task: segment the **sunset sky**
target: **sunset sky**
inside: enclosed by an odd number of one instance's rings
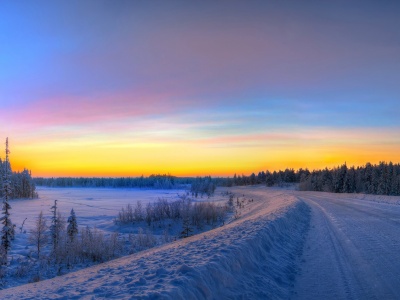
[[[11,161],[14,170],[31,169],[33,176],[134,176],[167,173],[179,176],[194,175],[229,175],[287,168],[311,168],[332,167],[343,163],[359,165],[384,161],[400,162],[400,1],[294,1],[110,1],[6,1],[0,1],[0,140],[10,139]]]

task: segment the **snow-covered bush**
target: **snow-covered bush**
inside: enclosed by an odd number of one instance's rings
[[[81,251],[80,255],[94,262],[104,262],[107,254],[105,244],[105,238],[103,233],[96,228],[92,230],[90,227],[86,227],[81,234]]]
[[[34,264],[32,260],[28,258],[19,258],[17,261],[17,266],[14,271],[14,277],[18,278],[22,278],[27,276],[31,273],[34,268]]]
[[[130,244],[129,251],[130,254],[151,248],[157,245],[157,238],[153,235],[149,229],[147,229],[145,233],[142,228],[138,228],[137,234],[130,233],[128,238],[129,246]]]
[[[134,210],[133,215],[134,213],[134,219],[139,222],[143,220],[144,217],[143,216],[144,212],[143,214],[143,209],[141,201],[137,201]]]
[[[132,207],[129,203],[125,208],[123,207],[119,213],[116,219],[116,223],[121,224],[123,224],[134,223],[135,219],[134,212]]]
[[[161,222],[165,220],[182,220],[184,216],[188,216],[192,218],[192,224],[197,225],[203,222],[209,225],[215,225],[220,219],[224,217],[228,209],[226,206],[220,206],[210,202],[200,202],[192,204],[192,200],[185,195],[180,198],[179,200],[170,202],[165,199],[160,199],[156,202],[147,204],[145,211],[141,210],[141,204],[138,204],[134,211],[129,203],[125,208],[122,208],[116,219],[116,224],[129,224],[146,220],[147,224],[150,226],[152,222]]]
[[[165,199],[160,199],[153,203],[148,203],[144,211],[141,208],[141,204],[136,205],[140,207],[135,209],[132,216],[132,208],[129,204],[126,208],[122,208],[116,219],[116,223],[121,225],[131,224],[145,220],[148,226],[156,224],[156,227],[162,228],[166,226],[166,221],[169,220],[172,222],[189,222],[191,226],[195,226],[200,229],[207,225],[215,226],[219,223],[223,223],[227,213],[230,209],[228,205],[221,206],[211,202],[197,202],[193,204],[191,199],[185,194],[178,200],[170,202]]]
[[[156,245],[157,241],[154,235],[147,229],[145,233],[144,233],[142,228],[139,228],[138,233],[136,236],[136,238],[135,243],[138,250],[143,250],[154,247]]]
[[[148,226],[150,226],[153,219],[154,219],[153,216],[153,210],[152,205],[151,203],[147,203],[145,213],[146,213],[145,217],[146,223],[147,221]]]

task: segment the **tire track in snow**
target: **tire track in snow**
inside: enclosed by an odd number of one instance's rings
[[[118,212],[119,211],[118,209],[114,209],[106,208],[98,206],[92,205],[76,202],[71,201],[67,201],[63,200],[67,203],[70,203],[78,205],[83,206],[94,208],[102,210],[114,211]]]
[[[359,200],[337,199],[334,194],[326,194],[322,196],[317,193],[299,193],[300,197],[312,208],[312,227],[308,237],[302,267],[303,271],[296,283],[294,299],[400,299],[400,255],[399,251],[400,237],[398,233],[400,228],[397,220],[400,216],[400,207],[377,203],[365,203]]]

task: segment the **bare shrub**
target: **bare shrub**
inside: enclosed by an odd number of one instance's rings
[[[48,239],[46,232],[47,229],[46,220],[44,219],[43,212],[41,211],[36,221],[35,226],[31,231],[30,236],[30,240],[35,246],[37,254],[37,257],[40,258],[41,250],[43,246],[47,243]]]
[[[18,278],[22,278],[25,277],[33,271],[34,265],[33,261],[27,258],[28,259],[21,259],[21,258],[17,260],[17,266],[14,271],[14,277]]]
[[[119,234],[117,232],[113,232],[109,237],[107,240],[108,242],[106,243],[107,247],[108,257],[113,258],[115,257],[122,252],[123,247],[122,243],[119,238]]]
[[[160,197],[155,203],[148,203],[143,211],[141,202],[137,202],[137,205],[133,211],[134,221],[145,220],[148,226],[150,226],[156,222],[160,228],[165,227],[165,220],[172,220],[176,221],[183,220],[187,223],[189,219],[190,225],[197,226],[200,230],[205,225],[216,226],[219,222],[223,223],[230,206],[227,205],[221,206],[211,202],[197,202],[193,204],[191,198],[189,198],[187,194],[179,195],[179,200],[170,202],[166,199]],[[132,207],[128,206],[120,211],[116,222],[120,224],[131,222],[125,220],[130,220],[131,208]],[[233,194],[232,194],[228,203],[233,207]]]
[[[150,226],[153,219],[154,219],[153,216],[153,207],[151,203],[147,203],[146,208],[146,216],[145,218],[148,225],[149,226]]]
[[[232,193],[229,194],[228,206],[232,208],[233,208],[234,204],[234,194]]]
[[[105,240],[104,234],[96,228],[92,230],[88,227],[83,231],[81,235],[82,249],[82,255],[90,260],[94,262],[104,262],[106,257],[106,253]]]
[[[173,239],[170,235],[168,230],[166,228],[163,232],[162,237],[161,239],[162,243],[168,243],[173,241]]]
[[[144,233],[142,228],[139,228],[138,233],[136,236],[135,241],[136,248],[139,250],[143,250],[154,247],[155,246],[157,242],[155,236],[148,230]]]
[[[143,220],[143,209],[141,201],[137,201],[136,204],[134,211],[134,219],[139,222]]]
[[[219,222],[223,221],[226,215],[227,211],[227,206],[219,206],[213,203],[207,202],[201,202],[199,203],[195,203],[192,208],[191,214],[192,220],[192,224],[201,229],[204,224],[211,225],[215,225]]]
[[[169,206],[170,206],[171,218],[175,220],[180,219],[181,217],[182,203],[184,203],[180,200],[172,202],[171,202]]]
[[[117,217],[115,222],[119,224],[130,224],[134,223],[135,219],[134,216],[134,212],[131,205],[129,203],[125,208],[123,207],[119,213]]]

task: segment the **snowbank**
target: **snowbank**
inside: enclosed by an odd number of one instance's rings
[[[224,226],[208,232],[153,249],[49,280],[0,291],[0,299],[41,299],[114,298],[123,299],[136,298],[205,299],[243,298],[252,299],[263,298],[275,299],[288,298],[297,271],[296,262],[303,247],[305,233],[308,229],[310,216],[309,209],[305,204],[292,195],[269,192],[265,189],[254,190],[243,188],[235,192],[246,193],[246,197],[254,199],[238,220]]]

